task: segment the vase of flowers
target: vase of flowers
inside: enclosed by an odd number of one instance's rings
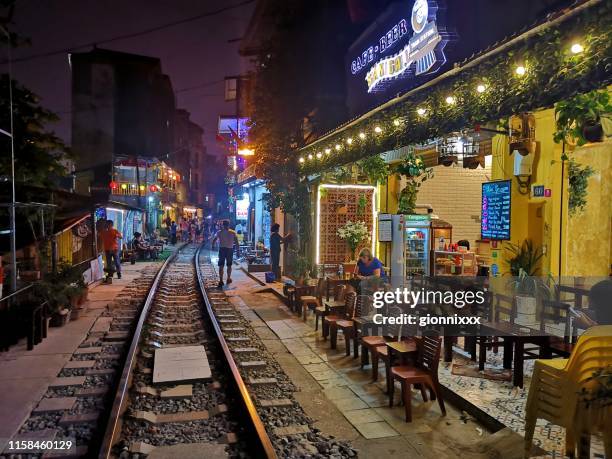
[[[355,253],[360,244],[370,240],[370,232],[365,222],[361,221],[353,222],[349,220],[344,225],[337,229],[337,233],[338,237],[346,242],[351,252],[350,256],[356,259],[357,257]]]

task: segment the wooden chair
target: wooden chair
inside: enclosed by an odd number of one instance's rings
[[[369,354],[373,354],[378,346],[383,345],[388,341],[393,339],[393,336],[388,333],[384,333],[384,327],[382,335],[367,335],[363,332],[358,338],[361,345],[361,357],[360,368],[363,369],[363,367],[369,363]],[[386,316],[402,313],[398,307],[392,307],[384,306],[380,312]]]
[[[323,300],[323,296],[325,292],[325,286],[326,282],[324,278],[319,278],[317,284],[316,289],[313,295],[302,295],[300,298],[301,311],[304,321],[308,320],[307,319],[307,313],[308,309],[316,310],[317,308],[322,306]]]
[[[335,322],[336,334],[338,330],[342,330],[345,341],[345,347],[346,355],[349,356],[351,352],[351,342],[356,336],[357,331],[356,326],[356,319],[362,315],[364,302],[369,298],[364,295],[357,295],[356,298],[355,304],[352,311],[347,310],[345,315],[346,319]],[[355,349],[357,349],[357,345],[355,342]]]
[[[325,339],[329,334],[330,338],[331,349],[336,349],[337,339],[337,330],[336,323],[339,321],[344,320],[348,317],[352,317],[354,310],[357,296],[355,292],[350,292],[345,295],[345,306],[343,314],[339,315],[329,315],[323,318],[323,335]]]
[[[325,302],[322,306],[317,307],[314,311],[315,317],[315,330],[316,332],[318,329],[319,318],[323,324],[323,318],[331,313],[331,314],[335,313],[328,306]],[[332,298],[333,302],[343,302],[347,286],[343,284],[335,286]],[[328,296],[327,300],[329,300],[329,291]]]
[[[368,295],[362,295],[361,303],[359,305],[359,298],[358,303],[357,312],[353,321],[353,333],[352,337],[353,341],[353,346],[354,358],[359,358],[359,348],[362,336],[368,333],[370,328],[375,325],[372,318],[373,314],[372,309],[373,297]]]
[[[570,305],[559,301],[543,299],[540,322],[540,331],[544,334],[548,334],[546,328],[546,324],[551,322],[557,324],[563,324],[563,337],[559,336],[554,336],[550,338],[549,345],[549,352],[553,355],[565,358],[569,357],[575,345],[577,333],[571,322]]]
[[[392,380],[389,389],[389,406],[393,407],[394,389],[394,381],[399,379],[402,389],[402,397],[405,407],[406,422],[412,422],[411,403],[411,385],[419,384],[424,401],[427,401],[427,396],[425,390],[426,386],[430,391],[431,400],[437,399],[443,415],[447,415],[442,397],[438,377],[438,368],[440,359],[441,345],[441,339],[438,332],[429,330],[425,330],[421,338],[417,341],[418,355],[416,366],[396,366],[391,368],[391,376]]]
[[[501,294],[494,294],[493,299],[493,303],[490,316],[494,322],[499,322],[502,314],[508,317],[508,321],[513,324],[516,317],[516,303],[514,298]],[[487,349],[492,348],[496,353],[500,344],[500,337],[492,336],[478,336],[477,341],[479,348],[479,371],[483,371],[486,360],[486,355]],[[502,337],[504,345],[504,368],[511,368],[512,356],[511,337]]]
[[[411,360],[416,360],[418,350],[417,345],[417,340],[413,337],[403,337],[398,334],[397,339],[385,343],[376,347],[372,352],[372,377],[375,382],[378,378],[378,366],[379,360],[383,361],[385,365],[386,388],[387,387],[386,393],[390,393],[393,382],[391,374],[391,370],[393,366],[397,361],[396,357],[399,358],[399,365],[406,365]]]

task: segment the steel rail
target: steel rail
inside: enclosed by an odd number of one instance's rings
[[[117,442],[121,435],[122,422],[121,422],[122,416],[126,409],[129,398],[129,390],[131,386],[133,370],[136,363],[140,340],[144,325],[158,288],[162,278],[167,268],[185,246],[183,246],[171,255],[164,263],[158,272],[151,286],[143,307],[135,330],[119,382],[117,391],[114,399],[106,429],[99,449],[98,459],[111,459],[112,449]]]
[[[253,457],[265,457],[269,459],[276,459],[277,455],[274,447],[270,439],[253,401],[244,382],[221,329],[220,325],[215,316],[203,282],[199,259],[203,247],[202,245],[196,250],[195,260],[195,264],[198,283],[208,314],[229,367],[234,378],[234,381],[241,396],[242,403],[246,409],[258,439],[259,443],[260,449]]]

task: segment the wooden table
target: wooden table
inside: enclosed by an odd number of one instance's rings
[[[514,386],[523,387],[524,377],[524,356],[525,344],[534,344],[540,346],[539,357],[545,359],[552,357],[550,347],[550,335],[545,335],[541,331],[532,329],[528,327],[515,324],[505,321],[500,322],[485,322],[481,324],[481,329],[480,334],[483,336],[498,336],[504,338],[503,348],[504,346],[503,367],[506,369],[513,369],[513,382]],[[486,359],[486,348],[481,345],[479,363],[479,369],[483,370]]]

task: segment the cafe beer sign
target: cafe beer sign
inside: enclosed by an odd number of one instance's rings
[[[406,16],[410,13],[410,17],[398,18],[396,23],[373,44],[369,46],[357,57],[351,63],[351,73],[355,75],[365,72],[364,77],[366,81],[368,93],[382,91],[389,84],[400,78],[407,78],[436,72],[446,61],[444,49],[448,41],[448,35],[440,31],[437,17],[439,6],[437,1],[429,0],[415,0],[411,10],[406,6]],[[397,46],[404,46],[397,51]]]

